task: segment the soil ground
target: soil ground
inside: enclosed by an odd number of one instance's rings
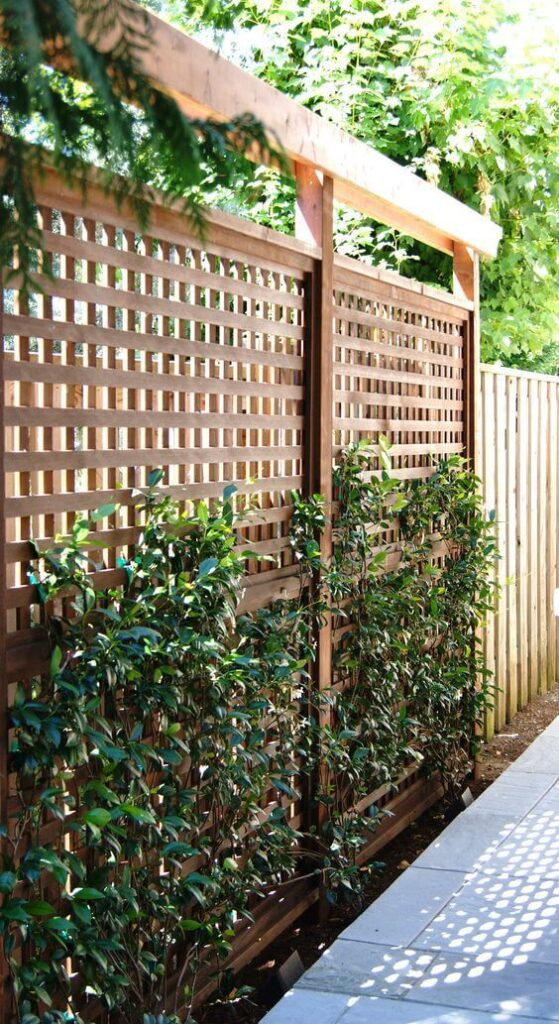
[[[327,922],[321,925],[303,918],[267,948],[250,965],[240,972],[235,982],[239,989],[246,986],[252,990],[251,994],[226,1002],[213,1002],[198,1012],[196,1017],[198,1024],[257,1024],[270,1008],[258,1002],[258,990],[277,968],[281,966],[294,951],[298,952],[306,969],[310,967],[351,921],[388,888],[399,874],[408,867],[447,825],[441,804],[437,804],[411,825],[380,852],[384,867],[370,878],[366,887],[364,904],[359,909],[343,907],[333,909]],[[502,773],[551,722],[559,712],[559,685],[547,693],[538,697],[528,706],[517,714],[501,733],[483,747],[478,760],[477,778],[467,782],[475,798]]]

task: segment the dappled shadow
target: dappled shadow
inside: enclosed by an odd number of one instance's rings
[[[498,849],[489,849],[479,856],[476,868],[488,874],[501,875],[514,875],[536,879],[559,879],[559,808],[542,808],[538,805],[535,810],[530,813],[519,823],[511,834],[500,843]]]
[[[480,964],[496,959],[522,958],[559,964],[559,889],[552,879],[535,880],[519,877],[504,877],[478,876],[464,885],[461,890],[432,921],[415,941],[413,946],[476,955]]]

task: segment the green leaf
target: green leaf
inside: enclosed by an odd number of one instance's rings
[[[90,887],[76,888],[71,894],[71,898],[75,900],[86,902],[104,899],[104,894],[98,889]]]
[[[15,888],[17,881],[17,875],[12,871],[5,871],[0,874],[0,893],[9,893]]]
[[[112,516],[119,507],[119,505],[115,503],[107,503],[102,505],[92,513],[91,517],[94,522],[98,522],[110,516]]]
[[[219,560],[213,556],[212,558],[208,558],[202,561],[198,569],[197,578],[200,579],[212,573],[219,564]]]
[[[186,931],[193,931],[197,930],[201,927],[201,923],[192,919],[181,919],[179,923],[181,930]]]
[[[163,478],[164,472],[162,468],[156,468],[149,474],[147,482],[148,487],[152,488],[156,486],[161,482]]]
[[[50,672],[51,677],[54,677],[59,671],[62,660],[62,650],[59,646],[55,646],[52,651],[49,664]]]
[[[136,820],[141,822],[153,824],[156,820],[152,811],[147,809],[140,808],[131,804],[122,804],[115,808],[112,814],[113,819],[122,813],[126,814]]]
[[[104,828],[111,820],[111,812],[103,808],[93,808],[85,812],[82,819],[88,824],[93,826],[98,829]]]
[[[27,903],[27,911],[33,916],[49,916],[55,914],[55,908],[48,902],[41,900],[33,900]]]

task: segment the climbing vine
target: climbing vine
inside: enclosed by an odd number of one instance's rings
[[[319,540],[328,514],[321,497],[294,498],[291,541],[299,578],[299,594],[253,613],[239,613],[246,559],[256,555],[238,543],[233,487],[212,507],[200,502],[193,514],[157,492],[158,472],[138,503],[143,530],[133,556],[122,562],[127,582],[111,590],[96,591],[90,573],[91,523],[78,519],[69,538],[39,556],[31,574],[52,642],[50,676],[18,688],[11,715],[15,736],[10,763],[18,781],[19,813],[3,827],[5,849],[0,877],[0,927],[22,1024],[80,1021],[79,1009],[88,999],[101,1000],[114,1022],[168,1024],[191,1010],[197,993],[229,953],[238,921],[252,917],[257,900],[302,872],[319,873],[331,898],[358,894],[361,878],[356,857],[380,817],[375,810],[374,791],[396,784],[401,771],[415,762],[440,775],[452,793],[468,769],[476,725],[488,696],[476,632],[492,599],[490,565],[494,556],[490,527],[483,516],[475,480],[457,457],[441,463],[427,481],[403,482],[391,477],[388,447],[381,441],[380,451],[363,444],[348,448],[335,471],[334,553],[330,565],[323,564]],[[332,686],[318,695],[312,678],[317,632],[332,615],[336,644]],[[292,817],[293,804],[312,791],[310,820]],[[371,459],[379,456],[385,468],[374,474]]]

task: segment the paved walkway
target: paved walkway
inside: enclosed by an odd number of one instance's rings
[[[345,931],[265,1018],[266,1024],[534,1024],[545,1021],[559,1021],[559,716],[508,770],[467,811],[463,812],[390,888]]]

